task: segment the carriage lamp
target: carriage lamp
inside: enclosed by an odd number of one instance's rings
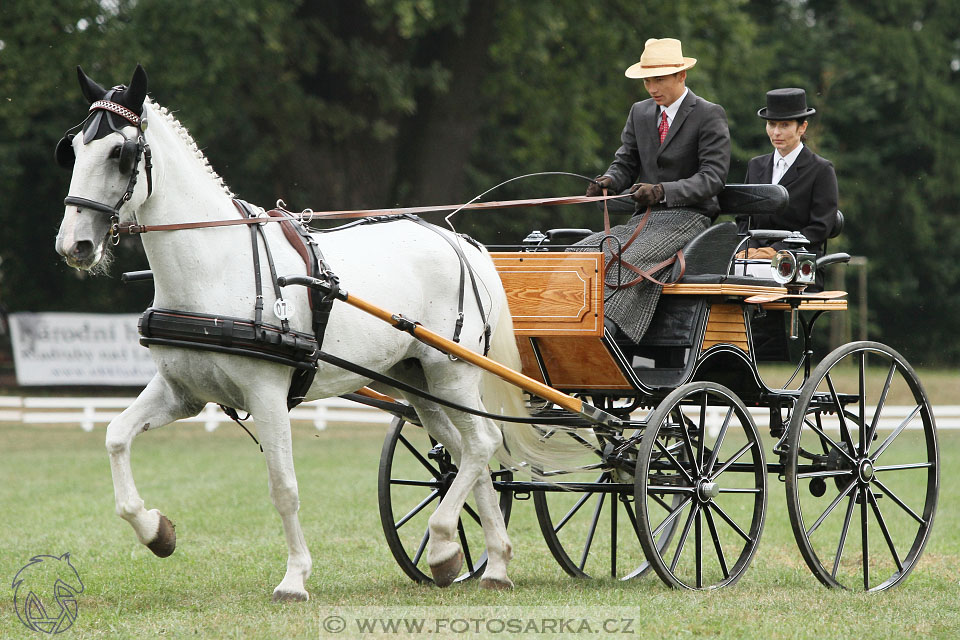
[[[808,285],[815,283],[816,271],[816,256],[812,253],[799,250],[796,254],[797,266],[796,283]]]
[[[792,282],[797,273],[797,261],[793,252],[786,250],[781,250],[771,259],[771,266],[774,280],[779,284],[784,285]]]
[[[803,290],[806,286],[815,283],[816,273],[816,255],[807,251],[786,249],[778,251],[771,261],[774,281],[791,289]]]

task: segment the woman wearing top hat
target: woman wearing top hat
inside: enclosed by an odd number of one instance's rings
[[[814,153],[803,143],[807,126],[807,118],[815,113],[815,109],[807,107],[805,90],[797,88],[781,88],[766,93],[766,106],[758,110],[758,116],[766,121],[766,131],[774,148],[772,153],[755,157],[749,161],[745,183],[781,184],[788,190],[789,205],[781,213],[750,216],[749,228],[780,229],[801,232],[809,241],[808,249],[818,254],[823,253],[823,244],[834,229],[838,204],[838,187],[835,171],[831,162]],[[768,245],[758,251],[751,249],[750,258],[770,258],[783,247],[780,242],[760,242],[752,247]],[[748,220],[738,219],[742,229]]]

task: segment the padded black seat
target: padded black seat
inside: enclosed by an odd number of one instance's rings
[[[732,222],[723,222],[711,226],[693,238],[683,249],[685,268],[683,278],[678,281],[685,283],[690,282],[705,283],[714,280],[692,279],[697,276],[712,275],[720,277],[726,274],[732,256],[739,241],[736,224]],[[674,265],[666,281],[671,282],[677,281],[680,275],[680,264],[678,260]]]

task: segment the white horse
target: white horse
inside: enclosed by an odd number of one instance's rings
[[[77,68],[83,94],[92,106],[81,136],[66,137],[56,152],[61,165],[75,162],[66,207],[55,247],[71,267],[91,271],[108,256],[112,212],[122,221],[148,225],[238,218],[231,195],[186,131],[169,112],[146,97],[147,76],[138,65],[129,87],[102,88]],[[133,527],[140,542],[163,558],[175,548],[174,525],[157,509],[147,509],[135,486],[130,459],[132,439],[139,434],[197,414],[210,401],[251,413],[266,458],[270,496],[281,517],[288,548],[287,572],[273,593],[274,600],[305,600],[312,563],[298,518],[299,501],[286,399],[294,368],[236,355],[154,345],[150,351],[159,371],[129,408],[108,425],[106,439],[113,479],[117,513]],[[324,257],[349,292],[443,333],[452,331],[456,318],[461,265],[446,238],[411,221],[395,221],[315,235]],[[429,522],[430,540],[427,559],[437,584],[447,586],[458,575],[463,561],[455,527],[468,492],[474,490],[489,558],[480,585],[494,589],[513,586],[505,570],[513,553],[486,465],[502,443],[502,431],[493,421],[449,409],[416,397],[407,397],[429,432],[446,446],[460,463],[458,476]],[[251,319],[256,299],[249,228],[232,227],[148,233],[141,237],[154,277],[154,307]],[[455,360],[366,314],[341,303],[335,303],[322,349],[345,359],[428,390],[431,394],[474,408],[516,415],[523,410],[522,392],[459,360]],[[502,284],[487,253],[445,231],[461,247],[476,274],[486,317],[493,329],[490,357],[517,370],[519,359]],[[310,400],[353,392],[370,383],[370,379],[321,363],[306,399]],[[265,229],[279,275],[305,274],[304,263],[282,235],[279,224],[265,224]],[[479,353],[483,347],[481,315],[467,286],[462,344]],[[293,309],[291,329],[312,332],[306,288],[290,286],[282,293]],[[280,324],[273,312],[274,295],[261,243],[265,323]],[[146,162],[135,142],[142,137],[152,153],[152,186],[144,179]],[[136,126],[139,115],[147,119],[150,127]]]

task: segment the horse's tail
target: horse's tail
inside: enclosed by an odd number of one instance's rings
[[[541,471],[574,470],[578,461],[582,464],[585,458],[584,440],[593,441],[593,434],[581,433],[581,438],[574,439],[565,433],[570,429],[546,428],[535,425],[503,421],[499,424],[505,440],[495,456],[506,466],[523,469],[538,477],[542,477]],[[530,418],[523,391],[518,387],[489,372],[483,371],[482,394],[483,404],[487,411],[503,415]],[[505,297],[501,303],[501,309],[492,336],[489,357],[501,364],[517,371],[521,371],[521,361],[515,338],[511,315]]]

